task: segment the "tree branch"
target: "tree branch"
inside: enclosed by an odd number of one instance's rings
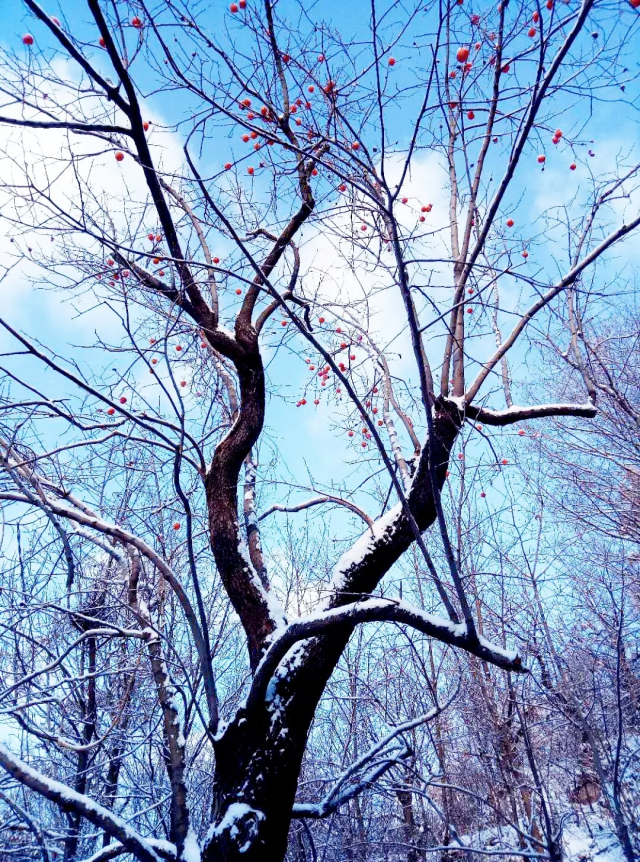
[[[75,791],[70,787],[46,776],[32,768],[14,754],[0,742],[0,765],[17,781],[42,795],[59,806],[65,811],[80,815],[121,842],[124,848],[142,862],[159,862],[159,857],[151,845],[122,819],[88,797]]]

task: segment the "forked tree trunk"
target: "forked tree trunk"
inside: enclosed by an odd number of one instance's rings
[[[346,624],[328,634],[312,638],[294,648],[293,659],[282,661],[269,686],[268,698],[250,712],[241,709],[215,745],[216,763],[213,822],[203,853],[203,862],[282,862],[286,854],[287,840],[301,764],[316,708],[328,681],[346,646],[353,628]],[[382,577],[414,541],[414,535],[406,520],[366,558],[361,561],[351,575],[359,593],[368,594],[376,587]],[[450,404],[443,404],[444,409],[436,415],[436,432],[432,448],[439,488],[444,484],[449,455],[463,419]],[[415,475],[409,499],[413,515],[420,530],[424,531],[436,521],[436,512],[427,465],[424,457]],[[348,595],[335,597],[336,606],[353,600],[353,590],[347,586]],[[218,545],[216,558],[220,567],[223,555]]]

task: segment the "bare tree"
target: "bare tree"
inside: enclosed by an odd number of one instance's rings
[[[579,104],[588,97],[605,101],[633,81],[624,64],[634,10],[615,17],[597,0],[512,8],[508,2],[470,14],[461,4],[370,5],[355,41],[316,19],[317,9],[233,2],[224,16],[193,3],[86,2],[86,20],[52,16],[33,0],[23,0],[35,31],[2,56],[2,218],[9,237],[4,284],[31,277],[65,300],[67,333],[50,332],[37,317],[26,327],[4,313],[5,357],[1,439],[4,515],[2,701],[9,728],[0,749],[13,815],[25,809],[35,849],[101,862],[125,853],[143,861],[284,859],[291,821],[324,819],[349,804],[352,858],[366,858],[363,791],[395,776],[395,798],[406,800],[411,731],[438,720],[448,700],[434,687],[419,710],[408,696],[386,714],[387,729],[367,729],[357,656],[349,668],[351,706],[343,712],[344,748],[333,773],[296,796],[309,734],[352,636],[368,622],[411,631],[437,642],[440,656],[468,654],[479,686],[485,663],[516,674],[525,671],[518,634],[498,601],[486,615],[482,585],[472,575],[448,496],[470,447],[486,445],[492,476],[510,465],[490,431],[554,417],[595,418],[598,389],[586,373],[566,401],[518,406],[511,369],[533,324],[538,331],[603,275],[640,222],[633,195],[639,165],[623,162],[597,178],[595,203],[577,205],[570,228],[580,240],[545,256],[555,231],[514,223],[529,175],[563,154],[567,176],[589,175]],[[285,457],[301,441],[288,419],[279,446],[264,426],[278,399],[306,410],[331,403],[330,421],[343,449],[328,482],[287,474]],[[278,511],[330,518],[343,556],[278,532]],[[418,554],[422,595],[413,604],[384,585],[412,552]],[[110,320],[82,353],[70,346],[72,309],[87,317],[98,307]],[[422,198],[412,183],[421,166],[448,195],[444,208]],[[552,823],[543,842],[531,822],[516,846],[548,859]],[[462,841],[443,780],[444,850]],[[502,728],[501,746],[512,748],[517,703],[506,689],[511,723]],[[26,801],[35,795],[48,802],[41,830]],[[524,779],[521,753],[509,752],[510,781]],[[527,789],[514,789],[514,806],[528,809]],[[445,732],[437,746],[447,777]],[[407,807],[404,838],[411,846],[412,819]],[[309,830],[299,833],[298,852],[309,846]],[[607,206],[620,195],[630,212]]]

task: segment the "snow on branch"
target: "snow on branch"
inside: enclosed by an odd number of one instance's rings
[[[184,586],[168,563],[149,545],[142,539],[120,526],[103,519],[81,502],[67,493],[67,502],[60,501],[52,494],[45,494],[43,489],[39,487],[40,495],[11,492],[0,492],[0,500],[6,500],[34,505],[45,511],[118,540],[126,547],[133,548],[152,563],[161,573],[172,589],[184,613],[191,631],[199,658],[210,705],[217,702],[215,684],[207,647],[193,607]],[[215,724],[216,717],[212,716]]]
[[[524,672],[522,661],[517,651],[504,649],[473,633],[469,633],[464,623],[455,624],[443,618],[425,612],[401,600],[382,598],[370,598],[291,621],[286,629],[278,631],[257,669],[247,701],[247,710],[257,707],[264,701],[268,685],[280,662],[292,646],[299,641],[327,633],[338,627],[353,627],[364,622],[386,621],[405,624],[435,639],[466,651],[505,670]]]
[[[471,405],[464,408],[467,417],[474,420],[478,420],[488,425],[497,426],[504,426],[531,419],[556,416],[573,416],[587,418],[594,418],[598,412],[596,406],[590,402],[582,404],[547,404],[524,406],[514,405],[506,409],[497,411],[476,407]]]
[[[397,725],[370,749],[353,763],[339,778],[329,792],[319,804],[294,804],[293,817],[319,819],[329,816],[341,806],[370,786],[387,771],[410,755],[410,748],[405,745],[397,753],[387,752],[381,759],[377,759],[388,745],[398,736],[434,719],[450,704],[457,695],[457,690],[444,706],[438,705],[425,714]],[[362,770],[370,761],[374,761],[368,771],[357,780],[349,782],[351,778]]]
[[[319,495],[301,503],[289,506],[285,506],[281,504],[274,504],[259,516],[258,520],[261,521],[274,512],[287,512],[291,513],[298,512],[311,507],[325,503],[331,503],[345,507],[356,514],[370,526],[373,526],[373,520],[361,509],[353,503],[336,496],[326,494]]]
[[[110,844],[102,848],[80,862],[106,862],[128,852],[121,842],[117,841]],[[168,862],[173,862],[176,858],[176,848],[171,842],[160,839],[147,838],[146,841],[156,852],[160,857]]]
[[[44,775],[31,767],[15,755],[4,745],[0,742],[0,765],[14,778],[20,783],[39,793],[62,808],[65,812],[72,812],[79,815],[118,840],[127,851],[143,862],[160,862],[160,857],[149,842],[139,834],[125,821],[88,797],[59,782]]]

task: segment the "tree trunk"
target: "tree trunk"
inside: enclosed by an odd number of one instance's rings
[[[301,764],[316,708],[328,681],[346,646],[353,629],[346,624],[328,634],[312,638],[294,647],[280,665],[271,681],[265,701],[248,713],[245,708],[239,711],[216,744],[216,773],[214,785],[213,825],[203,852],[203,862],[282,862],[286,853],[289,828]],[[331,606],[338,607],[353,600],[353,592],[369,594],[389,569],[414,541],[414,534],[405,518],[395,532],[349,570],[345,592],[335,596]],[[431,447],[439,489],[445,483],[449,454],[460,428],[462,417],[449,402],[436,405],[435,425],[436,433]],[[426,457],[422,457],[408,499],[419,530],[425,531],[437,518]]]

